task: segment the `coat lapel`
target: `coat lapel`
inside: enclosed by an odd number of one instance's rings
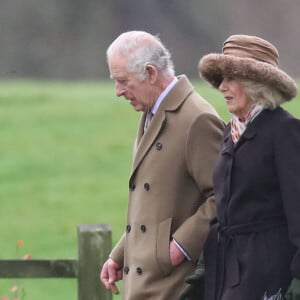
[[[257,122],[260,118],[263,112],[261,112],[260,115],[257,116],[248,126],[245,131],[242,135],[240,139],[237,143],[235,147],[235,151],[238,151],[239,148],[247,142],[255,138],[255,137],[257,133]]]
[[[234,151],[234,144],[231,138],[230,126],[228,126],[226,132],[224,132],[223,144],[222,142],[221,147],[221,154],[224,155],[231,155]]]
[[[255,138],[257,132],[257,128],[255,120],[254,120],[247,128],[238,141],[235,146],[234,144],[231,137],[230,126],[228,128],[224,136],[223,142],[221,147],[221,151],[222,155],[228,154],[229,155],[233,154],[233,153],[238,151],[243,144],[252,139]]]
[[[165,122],[165,111],[161,111],[156,113],[151,122],[151,126],[149,127],[145,133],[143,133],[144,129],[145,113],[142,118],[139,126],[137,139],[136,144],[136,149],[133,164],[132,174],[135,170],[143,159],[152,145],[159,133],[163,130]]]
[[[189,82],[186,76],[182,75],[176,84],[172,89],[167,95],[156,113],[153,118],[150,126],[144,134],[144,124],[146,116],[146,113],[143,113],[139,126],[136,141],[135,143],[134,158],[132,169],[132,174],[133,174],[142,161],[160,133],[164,130],[165,125],[167,121],[167,113],[169,112],[176,111],[186,98],[193,90],[192,86]]]

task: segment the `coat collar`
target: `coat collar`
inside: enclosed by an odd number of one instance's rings
[[[261,123],[265,120],[265,115],[270,111],[265,109],[249,124],[245,131],[235,146],[232,140],[230,129],[230,125],[228,124],[224,133],[224,135],[223,142],[221,148],[221,153],[224,154],[231,154],[238,151],[242,145],[249,141],[250,140],[254,139],[257,134],[258,131]]]
[[[179,79],[175,85],[166,96],[164,100],[161,104],[153,118],[151,122],[151,125],[145,133],[143,132],[144,122],[146,117],[146,113],[143,113],[140,121],[137,135],[134,150],[134,158],[132,170],[132,175],[136,169],[139,165],[155,141],[158,135],[164,130],[167,119],[167,113],[176,111],[193,91],[194,89],[192,85],[188,79],[185,75],[182,75],[177,77]]]

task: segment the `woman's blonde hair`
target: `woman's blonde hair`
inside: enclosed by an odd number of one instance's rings
[[[285,100],[282,94],[276,89],[275,88],[263,83],[254,81],[242,78],[237,78],[237,79],[241,84],[244,88],[246,93],[250,99],[251,102],[257,104],[261,104],[264,108],[274,109],[281,105]]]

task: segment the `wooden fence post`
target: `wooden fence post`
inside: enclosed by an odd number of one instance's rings
[[[107,258],[112,246],[111,229],[109,225],[95,224],[91,225],[87,224],[78,225],[78,272],[77,276],[78,288],[78,300],[112,300],[111,292],[105,289],[104,285],[100,282],[99,275],[100,269]]]

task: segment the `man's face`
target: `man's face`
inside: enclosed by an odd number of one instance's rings
[[[155,91],[147,75],[142,81],[137,74],[131,73],[128,72],[126,66],[126,59],[122,58],[119,56],[114,56],[109,62],[109,68],[111,77],[115,82],[115,91],[117,97],[123,96],[127,100],[128,100],[133,107],[137,111],[148,111],[152,107],[155,100],[156,100]]]

